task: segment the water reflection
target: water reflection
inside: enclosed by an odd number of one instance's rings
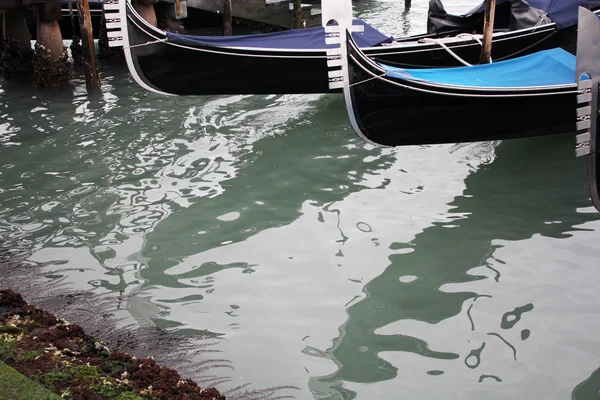
[[[322,207],[324,212],[337,213],[327,205],[338,201],[350,194],[365,188],[364,178],[389,165],[394,159],[391,152],[365,145],[353,139],[349,143],[345,126],[341,123],[343,112],[337,98],[324,98],[317,103],[318,110],[310,118],[319,121],[318,127],[306,120],[301,120],[295,125],[287,125],[286,135],[266,138],[253,143],[253,151],[234,158],[231,165],[240,171],[238,176],[220,182],[227,189],[218,195],[195,198],[190,205],[171,214],[159,224],[147,235],[144,247],[140,255],[147,261],[148,268],[141,271],[141,277],[150,285],[161,285],[171,287],[182,287],[190,285],[192,281],[229,268],[237,268],[243,272],[253,272],[252,266],[242,262],[220,265],[208,259],[201,265],[173,268],[183,262],[187,256],[199,254],[218,247],[238,243],[269,229],[289,225],[301,215],[302,204],[308,200],[315,206]],[[342,242],[345,236],[340,232]]]
[[[333,375],[310,379],[309,383],[316,398],[339,399],[353,399],[357,394],[341,386],[343,382],[372,383],[397,378],[399,365],[393,365],[380,355],[385,352],[413,353],[423,357],[442,360],[462,359],[466,368],[477,369],[486,350],[486,344],[495,340],[508,348],[512,358],[517,359],[516,347],[503,337],[527,311],[535,313],[534,304],[525,304],[503,313],[498,332],[482,331],[470,314],[490,295],[473,291],[479,280],[501,281],[505,263],[495,256],[500,241],[523,241],[537,234],[553,238],[567,238],[585,222],[598,219],[597,213],[579,213],[580,208],[590,208],[585,180],[585,163],[574,159],[571,135],[553,137],[504,142],[498,146],[496,160],[466,178],[467,190],[451,203],[450,222],[436,223],[419,234],[409,243],[396,243],[392,248],[391,263],[382,274],[364,285],[365,297],[347,307],[348,320],[340,327],[340,334],[327,353],[339,367]],[[408,333],[384,333],[399,331],[390,326],[407,327],[416,334],[437,330],[434,326],[462,313],[469,318],[453,324],[467,325],[473,333],[474,342],[465,347],[456,344],[465,340],[446,331],[445,339],[434,344]],[[422,374],[438,375],[444,372],[444,367],[429,371],[423,366]],[[521,339],[526,340],[531,332],[526,329],[521,332]],[[422,323],[399,324],[403,319]],[[480,381],[491,376],[481,374]],[[492,376],[493,380],[501,381],[501,377]],[[432,364],[443,366],[445,361]],[[482,273],[481,268],[487,269],[488,273]]]

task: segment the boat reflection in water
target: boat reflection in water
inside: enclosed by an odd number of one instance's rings
[[[569,271],[568,264],[536,252],[532,237],[559,239],[571,237],[582,224],[600,219],[599,215],[591,210],[586,183],[580,178],[585,170],[585,161],[573,158],[572,134],[506,141],[496,147],[496,160],[465,178],[466,190],[451,203],[451,213],[419,234],[409,243],[394,245],[389,265],[384,272],[363,287],[364,297],[347,308],[348,320],[339,328],[340,334],[326,352],[306,348],[306,353],[331,358],[339,368],[331,375],[311,378],[308,384],[316,398],[353,399],[358,395],[350,388],[359,387],[373,395],[377,386],[359,386],[355,383],[370,383],[394,380],[396,387],[406,394],[416,394],[415,398],[428,398],[438,390],[442,393],[447,382],[435,389],[446,371],[445,379],[454,379],[454,389],[460,391],[486,378],[498,380],[515,378],[511,372],[518,355],[523,350],[526,364],[541,363],[526,346],[538,346],[539,335],[531,342],[520,342],[538,333],[530,321],[514,326],[523,313],[536,314],[535,303],[549,301],[534,288],[548,281],[560,287],[562,282],[551,277],[553,262],[563,274]],[[497,254],[506,246],[517,247],[501,254],[509,259],[516,253],[516,262],[502,261]],[[544,317],[558,322],[562,316],[558,311]],[[586,280],[585,268],[582,264],[576,281]],[[573,348],[547,338],[554,347],[566,346],[570,356]],[[530,279],[512,280],[512,274],[529,274]],[[537,379],[532,370],[517,380]],[[600,385],[600,377],[595,376],[586,387]],[[487,355],[486,368],[476,369]],[[581,380],[588,372],[577,371]],[[497,355],[493,346],[500,346]],[[528,240],[527,246],[518,243]]]

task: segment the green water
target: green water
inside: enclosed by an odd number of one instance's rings
[[[123,66],[102,66],[102,95],[88,96],[80,77],[65,91],[44,91],[0,83],[0,256],[3,260],[22,258],[39,264],[50,285],[68,285],[69,289],[122,294],[118,304],[138,325],[162,327],[186,335],[202,334],[222,339],[215,347],[233,368],[210,372],[220,377],[218,389],[294,386],[274,393],[302,399],[596,399],[600,388],[600,321],[599,216],[589,204],[585,160],[574,159],[574,137],[570,134],[494,143],[381,148],[361,143],[350,129],[340,95],[164,97],[145,92],[134,84]],[[397,35],[423,31],[426,4],[416,5],[407,16],[396,2],[371,2],[358,6],[362,18]]]

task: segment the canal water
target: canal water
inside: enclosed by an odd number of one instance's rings
[[[575,159],[573,134],[501,142],[384,148],[367,145],[355,137],[346,118],[343,101],[340,95],[162,97],[137,87],[123,66],[102,66],[102,95],[88,96],[80,77],[66,91],[45,91],[0,83],[0,251],[4,260],[26,258],[48,287],[68,284],[69,289],[120,295],[116,304],[141,326],[157,326],[184,336],[207,336],[217,340],[213,350],[224,366],[210,371],[222,392],[245,385],[243,390],[280,387],[268,394],[303,399],[596,399],[600,394],[600,364],[600,217],[589,204],[585,160]],[[417,2],[407,14],[396,0],[365,0],[356,6],[357,15],[388,33],[398,36],[425,31],[426,2]],[[455,1],[447,5],[450,12],[466,11],[474,4]],[[202,356],[191,360],[201,366]]]

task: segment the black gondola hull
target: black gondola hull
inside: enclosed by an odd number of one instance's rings
[[[150,26],[127,4],[127,26],[129,46],[134,74],[152,90],[163,93],[181,95],[242,94],[281,94],[338,92],[339,89],[329,89],[327,58],[325,50],[256,49],[209,46],[183,46],[168,42],[165,33]],[[575,28],[557,29],[551,24],[537,29],[498,34],[494,38],[493,57],[498,60],[526,54],[539,50],[559,46],[570,50],[575,39]],[[366,55],[380,62],[403,67],[455,66],[461,64],[437,43],[411,43],[402,45],[380,46],[363,49]],[[455,53],[468,62],[475,63],[479,56],[480,44],[474,39],[462,39],[449,45]]]
[[[576,103],[576,88],[565,87],[545,90],[537,89],[523,91],[516,96],[514,92],[497,90],[483,91],[479,89],[439,87],[433,88],[423,83],[397,80],[383,76],[381,70],[361,56],[349,41],[348,47],[349,93],[351,104],[348,108],[359,134],[365,139],[376,144],[392,146],[483,141],[528,137],[574,131],[575,117],[572,111]]]

